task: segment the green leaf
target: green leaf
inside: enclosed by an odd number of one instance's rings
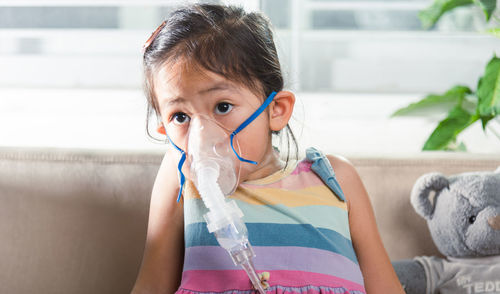
[[[443,14],[457,7],[462,6],[468,5],[472,4],[474,0],[434,0],[433,4],[429,7],[419,12],[418,16],[420,19],[424,28],[427,29],[433,26],[439,19]]]
[[[445,93],[441,95],[433,94],[429,95],[417,102],[413,103],[405,107],[399,109],[391,115],[392,117],[397,116],[406,115],[422,109],[431,108],[445,104],[455,104],[460,103],[464,100],[466,95],[472,93],[471,89],[465,86],[458,85],[449,90]]]
[[[489,62],[486,67],[484,75],[479,80],[477,89],[478,103],[477,111],[482,121],[483,129],[484,129],[489,121],[500,113],[500,58],[494,56]]]
[[[496,8],[496,0],[473,0],[475,4],[479,6],[483,11],[486,17],[486,20],[489,21],[493,12]]]
[[[459,105],[458,105],[450,111],[445,119],[441,121],[425,143],[422,150],[446,150],[448,146],[452,143],[456,141],[457,135],[473,123],[478,120],[477,116],[471,114]]]
[[[490,34],[498,38],[500,38],[500,28],[492,28],[485,31],[487,32],[485,33]]]

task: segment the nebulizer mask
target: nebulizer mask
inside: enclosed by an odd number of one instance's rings
[[[241,162],[256,164],[258,163],[241,157],[235,136],[263,112],[266,107],[270,104],[277,92],[272,92],[260,107],[234,130],[229,130],[208,116],[202,115],[195,115],[191,118],[187,135],[187,150],[181,150],[169,136],[168,127],[166,133],[170,143],[182,154],[178,166],[180,188],[177,201],[180,199],[185,178],[182,169],[184,162],[188,159],[190,175],[208,211],[204,216],[209,232],[214,234],[218,242],[229,254],[235,264],[243,267],[250,279],[254,287],[261,294],[265,293],[252,261],[255,256],[254,252],[248,240],[248,232],[245,224],[242,219],[243,214],[234,200],[227,201],[226,196],[231,195],[237,187]]]

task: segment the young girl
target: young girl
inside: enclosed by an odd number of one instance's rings
[[[315,149],[309,149],[307,159],[298,162],[290,160],[290,142],[286,162],[272,144],[272,135],[285,131],[296,147],[295,139],[288,126],[295,100],[293,93],[283,90],[283,80],[269,22],[259,13],[246,13],[240,8],[212,5],[194,5],[174,11],[145,44],[144,59],[145,87],[149,105],[148,114],[155,113],[160,122],[158,130],[169,138],[169,146],[158,173],[152,193],[146,246],[142,266],[132,293],[256,293],[245,272],[234,265],[230,257],[207,230],[203,215],[206,211],[192,182],[193,175],[189,170],[190,141],[212,128],[230,132],[235,161],[239,163],[237,175],[237,189],[228,197],[235,200],[243,213],[251,244],[256,254],[254,261],[257,272],[265,276],[266,293],[404,293],[381,242],[368,196],[356,171],[350,163],[337,156],[324,156]],[[201,133],[191,133],[195,121]]]

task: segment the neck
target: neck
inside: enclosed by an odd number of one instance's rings
[[[257,168],[250,173],[248,175],[243,181],[250,181],[260,179],[270,175],[284,168],[285,162],[279,158],[278,152],[274,151],[271,146],[269,152],[267,152],[268,156],[265,156],[262,161],[258,164]]]

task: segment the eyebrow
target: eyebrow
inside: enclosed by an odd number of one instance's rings
[[[177,104],[184,104],[186,99],[182,97],[176,97],[174,98],[168,99],[164,101],[161,103],[161,107],[171,106]]]
[[[205,89],[203,89],[198,92],[200,94],[208,93],[209,92],[221,90],[234,89],[234,86],[226,82],[218,82]]]

